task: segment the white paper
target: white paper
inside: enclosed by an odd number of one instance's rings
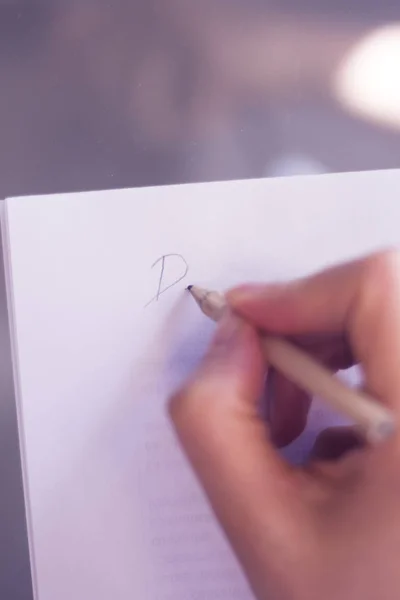
[[[174,438],[164,410],[166,398],[199,361],[213,328],[184,289],[190,282],[219,289],[247,280],[275,280],[302,275],[337,261],[400,243],[400,172],[382,172],[206,184],[15,199],[7,200],[4,224],[15,374],[30,542],[36,600],[248,600],[252,595]],[[175,283],[189,265],[186,277],[148,304],[158,291],[163,255],[180,254],[165,258],[161,288]],[[317,410],[311,420],[312,431],[324,424],[324,414]],[[310,439],[305,436],[295,452],[303,452]]]

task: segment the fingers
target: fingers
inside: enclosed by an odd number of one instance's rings
[[[280,448],[288,445],[302,433],[306,425],[309,408],[311,403],[311,399],[306,392],[302,391],[280,374],[275,371],[268,375],[267,389],[269,405],[268,418],[271,434],[271,439],[276,446]]]
[[[355,428],[349,427],[334,427],[327,429],[320,433],[316,440],[310,455],[310,460],[330,461],[334,461],[339,459],[349,452],[363,447],[365,443]]]
[[[343,332],[347,334],[356,360],[363,365],[368,391],[400,412],[400,371],[398,364],[400,353],[400,261],[398,252],[390,251],[330,269],[316,275],[286,285],[258,286],[244,286],[228,293],[227,298],[232,308],[255,325],[267,331],[287,335],[309,333]]]
[[[311,405],[311,398],[303,391],[289,381],[279,373],[271,369],[269,373],[266,388],[266,392],[269,409],[268,416],[272,440],[277,447],[284,447],[296,439],[303,431],[306,425],[309,409]],[[294,336],[292,340],[321,362],[326,365],[334,371],[352,366],[354,361],[346,339],[341,333],[332,335]]]
[[[341,332],[337,333],[327,334],[290,336],[290,340],[302,348],[319,361],[334,371],[343,369],[347,369],[355,364],[355,361],[346,335]]]
[[[278,456],[269,442],[265,422],[259,417],[257,402],[262,388],[265,372],[265,366],[256,331],[252,327],[229,313],[223,318],[209,352],[200,368],[183,390],[179,391],[170,402],[170,411],[178,436],[198,475],[222,524],[240,556],[246,561],[256,552],[258,540],[263,529],[263,545],[271,541],[271,547],[281,541],[282,535],[290,526],[287,507],[296,494],[291,492],[291,480],[289,468]]]

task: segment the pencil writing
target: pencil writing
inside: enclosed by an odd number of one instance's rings
[[[152,269],[159,265],[160,265],[160,276],[159,276],[157,292],[149,302],[145,305],[146,307],[154,301],[158,301],[161,295],[184,279],[188,273],[189,267],[187,262],[184,257],[180,254],[176,253],[172,253],[163,255],[154,262],[151,267]],[[172,259],[178,259],[182,264],[182,271],[178,277],[168,284],[163,287],[164,282],[164,278],[166,274],[166,265],[167,259]],[[175,267],[175,273],[176,271],[176,265]]]

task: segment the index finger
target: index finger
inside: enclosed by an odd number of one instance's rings
[[[400,413],[400,254],[396,251],[386,251],[369,257],[329,269],[315,275],[288,284],[243,286],[230,291],[227,295],[228,302],[234,310],[258,327],[268,332],[286,335],[308,333],[333,332],[345,332],[348,336],[356,361],[361,363],[364,371],[366,386],[371,393]]]

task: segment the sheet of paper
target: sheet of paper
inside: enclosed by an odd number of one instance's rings
[[[200,359],[213,328],[184,290],[190,282],[220,289],[247,280],[271,281],[303,275],[323,266],[400,242],[400,172],[383,172],[207,184],[14,199],[7,201],[4,223],[15,372],[27,510],[36,600],[133,600],[250,600],[251,593],[194,477],[175,440],[164,410],[168,394],[183,380]],[[311,419],[310,431],[294,450],[297,457],[304,452],[314,431],[332,417],[317,409]]]

